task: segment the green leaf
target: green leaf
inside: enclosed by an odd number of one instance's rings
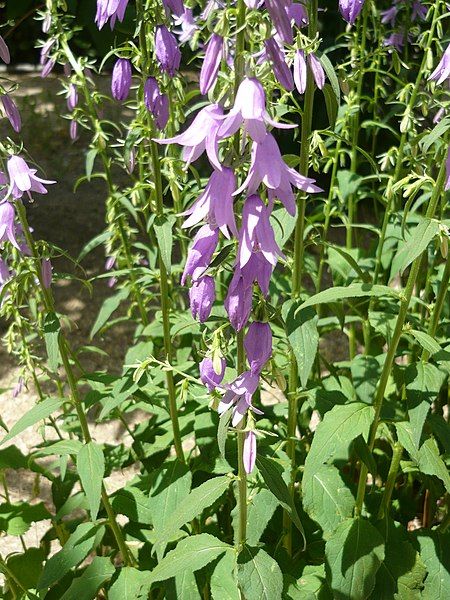
[[[45,557],[45,552],[43,548],[36,548],[32,547],[27,549],[23,554],[14,554],[9,557],[6,562],[9,571],[12,572],[15,578],[25,590],[36,589],[37,583],[42,572],[43,564]]]
[[[62,455],[76,455],[81,448],[83,444],[77,440],[64,439],[66,440],[59,440],[46,446],[37,449],[33,454],[35,457],[39,457],[53,455],[61,456]]]
[[[158,243],[161,258],[169,275],[171,272],[171,260],[173,244],[173,237],[172,230],[177,218],[173,215],[160,215],[154,218],[153,225]]]
[[[213,504],[227,489],[231,482],[230,477],[226,476],[211,478],[191,491],[182,501],[166,520],[163,527],[159,527],[159,523],[155,523],[155,544],[170,541],[181,527],[192,520],[204,510]]]
[[[336,96],[331,85],[329,84],[325,84],[322,89],[324,96],[329,123],[332,129],[334,129],[338,112],[338,105]]]
[[[227,410],[220,416],[219,423],[217,430],[217,440],[220,454],[225,460],[225,451],[228,429],[231,418],[232,412],[231,408]]]
[[[98,331],[100,331],[109,320],[111,316],[121,303],[124,300],[129,296],[129,290],[126,288],[124,288],[119,290],[116,294],[106,299],[103,303],[96,320],[92,328],[90,335],[91,340],[95,336]]]
[[[95,159],[97,155],[98,151],[97,147],[89,150],[86,154],[85,166],[86,176],[87,180],[90,181],[92,175]]]
[[[338,470],[332,465],[322,465],[313,474],[309,485],[303,488],[303,504],[304,508],[311,518],[319,524],[323,531],[325,539],[332,533],[341,522],[352,516],[355,501],[351,492],[348,487],[342,479]]]
[[[438,477],[443,482],[447,492],[450,494],[450,475],[446,466],[439,454],[439,450],[436,441],[430,437],[424,442],[419,451],[418,457],[419,459],[418,463],[421,471],[426,474]]]
[[[368,355],[357,355],[351,362],[351,374],[356,394],[360,400],[368,404],[372,404],[381,372],[381,360],[384,360],[384,354],[380,357],[376,357]]]
[[[408,331],[416,340],[421,346],[421,347],[432,355],[442,350],[441,346],[436,340],[426,333],[414,329]]]
[[[354,283],[349,286],[338,286],[327,289],[312,296],[300,306],[301,309],[306,307],[324,303],[330,303],[345,299],[360,297],[376,297],[389,296],[398,297],[398,292],[392,288],[387,286],[377,284],[373,285],[364,283]]]
[[[330,82],[333,91],[336,98],[338,108],[340,104],[340,90],[339,81],[337,76],[333,65],[329,59],[327,55],[323,54],[320,57],[320,61]]]
[[[48,364],[49,368],[52,372],[56,372],[58,367],[61,362],[58,343],[60,330],[60,321],[55,313],[51,312],[45,316],[44,325],[44,337],[48,359]]]
[[[142,588],[146,583],[148,579],[149,573],[140,571],[132,567],[122,567],[120,570],[119,575],[108,591],[108,600],[137,600],[146,597],[148,594],[142,595],[140,593]]]
[[[450,589],[450,555],[449,551],[450,543],[450,532],[426,531],[422,529],[417,532],[416,537],[418,543],[420,547],[420,554],[428,572],[424,585],[422,596],[423,600],[442,600],[448,597],[448,593]]]
[[[306,541],[303,527],[292,499],[292,497],[282,476],[282,468],[275,460],[261,455],[257,455],[256,464],[260,473],[263,478],[266,485],[270,492],[277,498],[281,505],[289,514],[292,521],[302,535],[304,542]]]
[[[65,575],[71,569],[83,561],[88,555],[99,543],[105,532],[105,527],[91,524],[93,523],[81,523],[71,535],[61,550],[49,558],[44,567],[43,573],[38,583],[37,589],[42,589],[50,587]]]
[[[285,580],[287,585],[287,589],[283,597],[287,600],[333,600],[331,593],[325,580],[324,565],[317,566],[306,566],[301,576],[297,581],[293,580],[291,581],[289,576],[285,576]]]
[[[22,535],[27,532],[33,522],[49,519],[51,515],[42,502],[32,505],[26,502],[13,503],[15,504],[5,503],[0,505],[0,531],[6,532],[6,534],[14,536]]]
[[[256,546],[259,542],[259,541],[275,511],[278,506],[277,498],[267,489],[262,488],[256,495],[252,496],[252,500],[249,504],[247,518],[247,543],[251,546]]]
[[[96,556],[84,571],[81,576],[73,580],[68,590],[62,595],[61,600],[94,600],[97,596],[97,592],[102,585],[111,578],[115,571],[115,569],[109,558]]]
[[[232,552],[227,552],[219,559],[211,576],[211,592],[212,600],[240,600],[241,597],[238,589],[236,573],[236,559]]]
[[[345,520],[339,525],[328,540],[325,549],[327,582],[332,590],[334,600],[365,600],[371,593],[374,587],[377,572],[384,558],[384,541],[377,529],[366,520],[359,518]]]
[[[290,237],[295,228],[296,221],[296,217],[289,214],[284,207],[282,208],[278,208],[272,211],[271,218],[271,222],[275,236],[276,244],[282,249]]]
[[[166,600],[202,600],[203,596],[199,592],[195,574],[187,570],[185,570],[182,574],[175,577],[165,584],[165,596]]]
[[[416,445],[415,440],[416,438],[415,433],[410,422],[406,421],[401,421],[395,423],[398,439],[400,443],[410,455],[413,460],[418,464],[419,458],[418,448]]]
[[[439,231],[439,222],[433,219],[425,218],[415,227],[405,243],[400,243],[400,249],[394,259],[392,265],[390,279],[392,279],[399,271],[402,275],[405,270],[416,258],[422,254]]]
[[[116,513],[125,515],[132,521],[148,525],[152,523],[151,499],[143,491],[136,487],[130,487],[122,488],[116,491],[110,499],[113,508]]]
[[[362,435],[358,435],[352,443],[352,446],[356,454],[360,461],[364,463],[368,470],[373,476],[375,479],[377,472],[376,463],[372,453]]]
[[[15,445],[12,445],[0,450],[0,471],[7,468],[12,469],[25,469],[29,468],[28,459]]]
[[[101,245],[109,239],[112,235],[111,231],[106,231],[96,236],[87,243],[82,249],[79,255],[78,254],[77,262],[81,262],[89,253],[97,247]]]
[[[423,153],[427,153],[433,143],[438,140],[442,139],[444,134],[450,127],[450,118],[445,116],[431,131],[421,139],[420,143]]]
[[[283,304],[282,311],[283,320],[285,322],[288,339],[297,362],[298,371],[302,387],[306,387],[314,363],[319,341],[319,336],[317,328],[318,317],[312,307],[300,311],[299,306],[300,302],[293,300],[289,300]]]
[[[105,470],[105,463],[102,449],[95,442],[88,442],[79,451],[77,457],[77,470],[89,504],[92,520],[96,519],[100,504],[102,487],[102,482]]]
[[[1,440],[0,445],[12,439],[29,427],[48,417],[60,407],[63,401],[61,398],[50,398],[50,397],[43,400],[37,404],[18,420],[3,439]]]
[[[245,546],[238,557],[237,566],[237,571],[239,586],[243,597],[247,600],[281,600],[283,588],[283,577],[278,563],[262,549]]]
[[[362,180],[362,177],[350,171],[346,170],[340,170],[337,175],[339,186],[339,191],[341,196],[344,201],[346,201],[348,197],[354,195],[357,191]]]

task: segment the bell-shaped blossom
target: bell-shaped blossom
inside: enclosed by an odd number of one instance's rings
[[[399,32],[395,32],[388,36],[383,42],[383,46],[395,48],[400,53],[405,43],[405,38],[404,34]]]
[[[128,3],[129,0],[97,0],[97,9],[95,21],[100,30],[110,19],[110,27],[113,29],[117,18],[121,22],[123,21]]]
[[[286,90],[291,91],[294,89],[294,82],[292,74],[285,60],[284,50],[280,47],[275,39],[271,38],[264,41],[267,58],[271,61],[274,73],[277,80]]]
[[[259,385],[259,376],[251,373],[251,371],[245,371],[239,375],[232,383],[224,386],[226,391],[219,404],[218,409],[219,414],[221,414],[233,406],[232,421],[232,426],[236,427],[241,421],[249,408],[259,415],[263,413],[259,410],[252,406],[252,397]]]
[[[290,45],[293,43],[293,35],[290,16],[289,18],[286,8],[289,3],[284,2],[284,0],[265,0],[265,6],[268,12],[277,33],[282,41]]]
[[[253,293],[252,291],[253,279],[246,278],[239,266],[235,265],[234,274],[230,283],[224,305],[231,324],[236,331],[240,331],[246,324],[251,314]]]
[[[2,36],[0,36],[0,58],[5,64],[9,64],[10,62],[10,54],[9,49],[7,45]]]
[[[49,58],[50,51],[56,42],[56,38],[49,38],[44,44],[41,48],[40,53],[40,65],[43,65],[48,62]]]
[[[311,71],[313,75],[314,80],[318,88],[321,89],[324,87],[325,81],[325,74],[324,70],[320,61],[314,53],[310,53],[307,57],[308,64]]]
[[[244,129],[254,141],[262,142],[266,134],[266,125],[270,125],[277,128],[286,129],[297,127],[294,125],[279,123],[271,119],[266,109],[266,100],[264,88],[256,78],[245,78],[241,83],[238,89],[233,107],[224,119],[223,123],[219,129],[219,138],[222,139],[234,135],[243,123]]]
[[[51,287],[52,277],[52,266],[51,262],[49,258],[44,258],[42,261],[41,266],[41,270],[42,283],[44,287],[44,288],[48,289]]]
[[[1,96],[2,103],[4,112],[14,130],[19,133],[21,129],[21,119],[19,111],[16,105],[12,99],[6,94]]]
[[[204,276],[195,281],[194,281],[189,291],[190,307],[194,319],[198,318],[200,323],[204,323],[209,317],[215,298],[215,282],[213,278],[209,276]]]
[[[296,3],[292,2],[287,8],[287,13],[292,22],[294,22],[297,27],[301,28],[307,26],[309,22],[308,13],[305,5],[301,3]]]
[[[149,77],[144,84],[144,103],[147,109],[150,111],[154,118],[158,129],[162,129],[166,126],[169,116],[169,107],[168,98],[165,94],[161,93],[160,89],[156,80],[154,77]]]
[[[186,263],[181,280],[181,284],[184,285],[187,277],[191,275],[193,282],[200,278],[210,263],[218,242],[218,228],[214,229],[207,223],[198,231],[188,252]]]
[[[264,2],[264,0],[244,0],[244,1],[246,5],[249,9],[255,9],[262,5]]]
[[[165,25],[161,25],[156,28],[155,39],[155,51],[157,59],[161,69],[166,72],[173,77],[175,73],[179,68],[181,60],[181,54],[175,36],[169,31]]]
[[[111,84],[111,89],[113,98],[119,101],[123,101],[127,99],[130,89],[132,81],[132,72],[130,60],[119,58],[116,62],[113,69]]]
[[[174,33],[177,35],[179,40],[181,44],[184,44],[193,38],[194,35],[198,28],[196,21],[193,15],[193,10],[190,8],[184,8],[183,12],[175,20],[175,25],[180,29],[174,29]]]
[[[309,193],[320,192],[320,188],[314,185],[315,180],[301,175],[294,169],[288,167],[283,160],[275,138],[268,132],[262,142],[253,142],[251,154],[251,163],[247,177],[235,194],[236,195],[247,189],[249,194],[254,194],[262,182],[269,190],[269,197],[272,201],[275,197],[279,198],[291,215],[295,215],[296,207],[295,198],[292,190],[292,186]]]
[[[256,438],[255,431],[251,430],[246,432],[243,447],[243,462],[244,468],[247,474],[250,474],[253,470],[255,465],[257,449]]]
[[[294,61],[293,72],[295,85],[297,89],[300,94],[304,94],[306,89],[307,77],[307,65],[305,57],[303,50],[297,50],[294,57]]]
[[[163,6],[165,7],[166,11],[170,12],[176,15],[177,16],[181,16],[183,13],[185,9],[184,5],[182,0],[162,0]]]
[[[383,11],[381,11],[381,22],[384,24],[388,24],[392,27],[394,27],[398,12],[398,7],[394,3],[394,5],[387,9]]]
[[[226,366],[226,362],[223,356],[220,360],[220,367],[221,365],[220,373],[216,373],[214,369],[213,362],[211,358],[205,357],[201,362],[199,366],[200,370],[200,378],[202,382],[207,388],[210,393],[219,386],[223,379],[225,372]]]
[[[364,0],[339,0],[339,8],[342,15],[345,20],[351,25],[353,25],[359,15],[360,14],[364,4]]]
[[[425,20],[427,13],[427,7],[423,5],[420,1],[421,0],[415,0],[413,1],[411,17],[412,22],[413,22],[417,19],[421,20]]]
[[[67,104],[68,110],[73,111],[77,105],[78,103],[78,92],[77,88],[72,82],[69,86],[67,100]]]
[[[213,104],[205,107],[199,111],[192,123],[183,133],[171,138],[161,139],[155,139],[160,144],[165,144],[176,143],[184,146],[183,159],[189,164],[197,159],[205,150],[212,165],[219,170],[222,168],[218,157],[218,131],[222,122],[223,110],[218,104]]]
[[[435,80],[438,84],[442,84],[446,79],[450,78],[450,43],[446,49],[441,59],[436,68],[429,77],[430,80]]]
[[[208,42],[205,55],[201,69],[199,82],[201,94],[205,95],[213,86],[217,78],[218,73],[223,54],[223,49],[224,39],[219,35],[214,32]]]
[[[20,251],[20,246],[16,238],[15,213],[14,207],[11,203],[7,201],[3,201],[0,205],[0,242],[8,241],[14,245]]]
[[[446,163],[446,179],[444,188],[447,192],[450,188],[450,146],[449,146],[447,154]]]
[[[221,171],[214,170],[203,193],[197,199],[194,203],[183,215],[190,215],[181,227],[186,228],[191,227],[203,220],[206,219],[212,227],[219,228],[228,239],[231,233],[237,236],[237,231],[233,209],[233,194],[236,188],[236,178],[232,169],[224,167]]]
[[[272,355],[272,332],[269,324],[257,321],[250,324],[249,328],[244,340],[244,346],[247,358],[252,374],[260,374],[264,366]]]
[[[19,156],[13,155],[8,159],[7,166],[10,181],[8,195],[12,194],[13,198],[18,199],[25,193],[31,198],[31,192],[35,192],[46,195],[47,191],[43,184],[51,184],[56,183],[55,181],[45,180],[36,176],[37,169],[31,169],[24,160]]]

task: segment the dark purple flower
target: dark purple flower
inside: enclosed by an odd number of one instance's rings
[[[264,366],[272,355],[272,332],[269,324],[257,321],[250,324],[249,328],[244,340],[244,345],[247,358],[250,368],[252,374],[260,374]]]
[[[294,89],[294,81],[290,70],[286,62],[283,49],[279,46],[275,39],[271,38],[264,41],[266,53],[272,64],[275,76],[278,81],[286,90],[291,91]]]
[[[111,89],[113,98],[119,101],[123,101],[127,99],[130,89],[132,81],[132,72],[130,60],[119,58],[116,62],[113,69],[111,85]]]
[[[42,261],[41,269],[41,273],[43,286],[47,289],[51,288],[52,276],[52,266],[51,262],[49,258],[44,258]]]
[[[186,263],[181,280],[183,286],[189,274],[194,282],[199,279],[210,264],[212,256],[216,248],[218,241],[218,229],[213,229],[208,223],[199,229],[188,252]]]
[[[179,69],[181,58],[181,53],[178,47],[175,36],[169,31],[165,25],[161,25],[156,28],[155,41],[155,51],[158,62],[162,70],[168,73],[170,76],[174,76],[175,72]]]
[[[221,414],[233,406],[232,425],[235,428],[241,421],[249,408],[258,414],[262,414],[261,411],[252,406],[252,397],[259,384],[259,376],[253,374],[249,371],[245,371],[239,375],[232,383],[224,386],[226,391],[219,404],[218,409],[219,414]]]
[[[106,23],[109,19],[111,29],[113,29],[117,18],[121,22],[123,21],[128,1],[129,0],[97,0],[97,9],[95,21],[100,30]]]
[[[300,94],[304,94],[306,89],[307,77],[307,64],[305,59],[304,50],[297,50],[294,57],[294,61],[293,72],[295,85],[297,89]]]
[[[36,176],[37,169],[30,169],[26,162],[21,157],[13,155],[8,159],[7,166],[10,182],[8,194],[12,194],[13,198],[18,199],[25,193],[31,198],[31,192],[35,192],[46,195],[47,191],[43,184],[51,184],[56,183],[55,181],[45,180]]]
[[[383,41],[383,45],[388,47],[392,47],[396,49],[399,53],[401,51],[404,45],[404,34],[399,32],[395,33],[394,33],[389,36]]]
[[[425,20],[427,13],[427,7],[423,5],[420,1],[421,0],[414,0],[413,3],[412,9],[411,20],[414,22],[416,19]]]
[[[164,94],[162,94],[155,78],[150,76],[146,81],[144,87],[144,102],[146,107],[152,114],[155,119],[155,123],[160,130],[164,128],[168,121],[169,113],[168,97]]]
[[[2,36],[0,36],[0,58],[5,64],[9,64],[10,62],[10,54],[9,49],[7,45]]]
[[[294,2],[287,7],[287,12],[290,19],[295,23],[297,27],[301,28],[308,25],[309,21],[308,14],[306,7],[303,4]]]
[[[216,373],[213,366],[213,362],[210,358],[206,357],[201,362],[199,366],[200,368],[200,378],[202,382],[207,388],[210,393],[219,386],[223,379],[225,372],[226,366],[226,362],[224,358],[220,358],[221,368],[220,373]]]
[[[78,103],[78,92],[77,88],[72,82],[69,86],[67,100],[67,104],[68,110],[73,111],[77,105]]]
[[[197,199],[194,203],[183,215],[190,215],[188,219],[183,224],[182,228],[192,227],[206,218],[211,227],[219,228],[228,239],[231,233],[237,236],[237,231],[233,209],[233,194],[236,188],[236,178],[232,169],[224,167],[221,171],[214,170],[203,193]]]
[[[256,436],[255,431],[251,430],[246,432],[243,448],[243,460],[244,468],[247,474],[250,474],[253,470],[255,465],[256,457]]]
[[[209,317],[215,298],[215,282],[213,278],[209,276],[202,276],[197,281],[193,281],[192,286],[189,291],[190,307],[194,319],[198,318],[200,323],[204,323]]]
[[[265,0],[265,5],[276,31],[283,42],[290,45],[293,43],[293,35],[290,16],[289,18],[286,8],[290,2],[284,2],[284,0]]]
[[[339,8],[342,15],[345,20],[351,25],[353,25],[356,19],[360,14],[364,4],[364,0],[339,0]]]
[[[441,59],[436,68],[429,77],[429,80],[436,80],[437,84],[441,84],[450,77],[450,43],[446,49]]]
[[[395,26],[395,23],[398,12],[398,8],[395,4],[388,9],[381,11],[381,22],[384,24],[388,24],[393,27]]]
[[[213,86],[216,80],[220,65],[223,53],[223,38],[217,34],[213,33],[207,45],[206,51],[202,66],[200,73],[200,79],[199,81],[201,94],[205,95]]]
[[[13,205],[7,201],[3,201],[0,205],[0,242],[8,241],[20,251],[20,246],[16,238],[15,215],[15,211]]]
[[[15,103],[7,94],[1,96],[2,105],[6,116],[10,122],[11,125],[16,132],[20,132],[21,128],[21,119],[19,111]]]

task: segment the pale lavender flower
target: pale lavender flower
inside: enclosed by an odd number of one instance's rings
[[[399,53],[401,51],[404,45],[404,37],[403,33],[397,32],[396,32],[387,37],[383,42],[383,45],[387,47],[392,47],[396,49]]]
[[[200,73],[200,77],[199,81],[201,94],[205,95],[212,88],[216,81],[223,53],[223,38],[217,34],[213,33],[207,45],[206,51]]]
[[[233,193],[236,188],[236,178],[232,169],[224,167],[221,171],[214,170],[205,189],[190,208],[182,214],[185,215],[190,215],[181,227],[185,228],[192,227],[206,218],[211,227],[220,229],[225,236],[229,239],[231,233],[237,236],[237,231],[233,209]]]
[[[19,111],[16,105],[12,99],[6,94],[1,96],[2,105],[3,105],[4,112],[14,130],[18,133],[21,129],[21,119]]]
[[[219,414],[221,414],[233,406],[232,421],[232,426],[236,427],[241,421],[249,408],[259,415],[263,413],[259,410],[252,406],[252,397],[259,385],[259,376],[251,373],[251,371],[245,371],[239,375],[232,383],[224,386],[226,391],[219,404],[218,409]]]
[[[320,61],[314,53],[310,53],[307,57],[308,64],[313,75],[314,80],[318,88],[322,89],[325,83],[325,73]]]
[[[0,36],[0,58],[5,64],[9,64],[10,62],[10,54],[9,49],[7,45],[2,36]]]
[[[184,286],[187,276],[191,276],[193,281],[198,280],[203,274],[210,264],[212,256],[216,248],[218,241],[218,229],[213,229],[208,223],[198,231],[188,252],[186,263],[180,283]]]
[[[40,65],[43,65],[48,62],[49,58],[49,53],[56,41],[56,39],[54,38],[50,38],[42,47],[40,53]]]
[[[7,201],[3,201],[0,205],[0,242],[8,241],[20,251],[20,246],[16,238],[15,215],[15,211],[13,205]]]
[[[241,125],[244,124],[244,129],[254,141],[262,142],[266,134],[266,125],[270,125],[277,128],[286,129],[295,128],[296,125],[279,123],[271,119],[266,109],[266,99],[264,89],[260,82],[255,78],[245,78],[241,83],[238,89],[233,107],[223,120],[223,124],[220,127],[218,133],[220,139],[226,138],[235,134]]]
[[[246,5],[249,9],[255,9],[262,5],[264,1],[265,0],[244,0],[244,1]]]
[[[447,191],[450,189],[450,146],[449,146],[447,154],[446,163],[446,180],[444,189]]]
[[[304,50],[297,50],[294,57],[294,61],[293,72],[295,85],[297,89],[300,94],[304,94],[306,89],[307,77],[307,64],[305,59]]]
[[[97,9],[95,21],[100,30],[110,19],[110,27],[113,29],[117,18],[121,22],[123,21],[128,2],[128,0],[97,0]]]
[[[265,0],[265,6],[270,16],[275,29],[282,41],[290,45],[293,43],[293,35],[290,16],[289,18],[286,8],[291,2],[284,2],[284,0]]]
[[[216,373],[213,366],[213,362],[210,358],[206,357],[201,361],[199,366],[200,370],[200,378],[202,382],[207,388],[210,393],[219,386],[223,379],[225,372],[226,366],[226,362],[224,358],[220,358],[221,367],[220,374]]]
[[[163,6],[165,7],[166,11],[171,12],[177,16],[181,16],[185,10],[185,8],[182,0],[162,0]]]
[[[450,43],[446,49],[441,59],[436,68],[429,77],[429,80],[435,80],[438,84],[442,84],[446,79],[450,77]]]
[[[209,276],[204,276],[195,281],[194,281],[189,291],[190,307],[192,315],[195,320],[197,317],[200,323],[204,323],[209,318],[215,298],[215,282],[213,278]]]
[[[7,264],[4,260],[0,258],[0,291],[2,290],[5,284],[11,277],[11,273]]]
[[[48,289],[51,287],[52,277],[52,266],[51,262],[49,258],[46,258],[42,259],[41,269],[42,283],[44,287],[44,288]]]
[[[291,71],[286,63],[285,57],[283,49],[279,46],[275,39],[271,38],[264,41],[267,58],[268,57],[272,64],[275,76],[278,81],[286,90],[291,91],[294,89],[294,82]]]
[[[78,92],[77,88],[72,82],[69,86],[67,100],[67,104],[68,110],[73,111],[77,105],[78,103]]]
[[[78,125],[77,121],[73,120],[71,120],[69,130],[69,134],[72,141],[76,141],[78,138]]]
[[[47,34],[50,29],[52,21],[51,14],[49,13],[47,13],[44,18],[42,24],[42,32]]]
[[[351,25],[353,25],[359,15],[360,14],[364,4],[364,0],[339,0],[339,8],[342,15],[345,20]]]
[[[381,11],[381,22],[384,24],[388,24],[392,27],[396,26],[395,25],[396,18],[398,13],[398,8],[395,4],[388,9]]]
[[[20,395],[24,388],[25,383],[23,378],[24,377],[20,376],[18,381],[13,390],[12,396],[13,398],[17,398]]]
[[[247,358],[252,374],[260,374],[264,366],[272,355],[272,332],[269,324],[257,321],[250,324],[249,328],[244,340],[244,345]]]
[[[199,29],[194,18],[192,8],[184,8],[184,12],[175,19],[175,25],[181,28],[174,31],[177,35],[181,44],[185,43],[192,39],[195,33]]]
[[[442,106],[437,112],[433,118],[433,124],[436,124],[440,122],[444,116],[445,114],[445,110]]]
[[[119,101],[123,101],[127,99],[130,89],[132,81],[132,72],[130,60],[119,58],[116,62],[113,69],[111,84],[111,89],[113,98]]]
[[[173,77],[175,73],[179,68],[181,60],[181,53],[178,47],[175,36],[169,31],[165,25],[161,25],[156,28],[155,41],[155,51],[157,59],[161,69],[166,72]]]
[[[256,448],[256,436],[255,431],[251,430],[246,432],[243,448],[243,460],[244,468],[247,474],[251,474],[253,470],[255,465],[257,449]]]
[[[175,137],[163,139],[155,139],[160,144],[165,144],[176,143],[184,146],[183,155],[183,159],[189,164],[197,159],[205,150],[212,165],[219,170],[222,168],[218,157],[218,131],[222,122],[223,110],[217,103],[206,107],[200,110],[187,130]]]
[[[43,184],[50,184],[57,183],[54,181],[42,179],[36,176],[37,169],[31,169],[24,160],[19,156],[13,155],[8,159],[7,166],[10,182],[8,193],[8,195],[12,194],[13,198],[18,199],[25,193],[31,198],[31,192],[35,192],[46,195],[47,191]]]

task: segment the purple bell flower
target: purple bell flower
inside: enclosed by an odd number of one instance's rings
[[[10,62],[10,54],[9,49],[7,45],[2,36],[0,36],[0,58],[5,64],[9,64]]]
[[[155,78],[150,76],[146,81],[144,87],[144,103],[146,107],[152,114],[158,129],[162,130],[166,126],[169,116],[169,110],[168,97],[164,94],[162,94]]]
[[[126,100],[129,94],[132,81],[132,72],[130,60],[119,58],[114,65],[112,76],[111,87],[112,95],[115,100],[122,101]]]
[[[237,264],[235,268],[234,274],[229,286],[227,295],[225,299],[224,304],[229,319],[231,324],[236,331],[240,331],[246,324],[251,314],[253,293],[252,292],[253,280],[252,276],[246,278]],[[271,269],[270,274],[273,273]]]
[[[109,19],[111,30],[113,29],[117,18],[121,22],[123,21],[128,2],[130,0],[97,0],[97,9],[95,21],[99,29],[101,29]]]
[[[398,13],[398,6],[394,5],[388,9],[381,11],[381,23],[385,24],[389,24],[392,27],[396,26],[395,25],[396,18]]]
[[[73,84],[71,83],[69,87],[67,100],[67,104],[68,110],[73,111],[77,105],[78,103],[78,92],[77,87]]]
[[[244,340],[244,345],[247,358],[250,367],[251,373],[259,375],[272,354],[272,332],[269,324],[257,321],[250,324],[249,328]]]
[[[52,184],[57,183],[54,181],[42,179],[36,176],[37,169],[30,169],[26,162],[21,157],[13,155],[8,159],[7,166],[10,182],[8,194],[12,194],[13,198],[17,199],[22,197],[23,193],[27,193],[31,200],[31,192],[35,192],[46,195],[47,191],[43,184]]]
[[[11,277],[11,273],[7,264],[4,260],[0,258],[0,291],[2,290],[5,284]]]
[[[299,3],[293,3],[287,7],[287,13],[292,22],[294,22],[297,27],[301,28],[307,26],[309,22],[308,13],[306,8],[303,4]]]
[[[247,474],[250,474],[253,470],[255,465],[257,449],[256,438],[255,431],[251,430],[246,432],[243,448],[243,460],[244,468]]]
[[[21,119],[19,111],[15,103],[7,94],[1,96],[2,103],[4,112],[14,130],[18,133],[21,129]]]
[[[197,317],[200,323],[204,323],[209,317],[215,298],[215,282],[213,278],[209,276],[204,276],[195,281],[194,281],[189,291],[190,307],[192,315],[195,320]]]
[[[405,39],[404,33],[396,32],[387,37],[383,42],[383,45],[387,47],[391,47],[395,48],[400,53],[404,45]]]
[[[300,94],[304,94],[306,89],[307,77],[307,64],[305,59],[304,50],[297,50],[294,57],[294,61],[293,72],[295,85],[297,89]]]
[[[155,51],[158,62],[162,70],[168,73],[172,77],[179,68],[181,60],[181,53],[178,47],[175,36],[169,31],[165,25],[161,25],[156,28],[155,41]]]
[[[200,86],[200,91],[202,95],[206,95],[215,83],[221,63],[223,52],[223,45],[224,41],[222,37],[217,34],[213,33],[207,45],[206,52],[201,69],[199,82]]]
[[[286,63],[283,49],[280,47],[275,39],[271,38],[264,41],[267,58],[268,57],[272,64],[275,76],[278,81],[286,90],[291,91],[294,89],[294,82],[291,71]]]
[[[54,59],[49,59],[43,64],[42,68],[41,75],[42,78],[46,78],[51,72],[55,66],[56,62]]]
[[[364,0],[339,0],[339,8],[342,15],[345,20],[351,25],[353,25],[359,15],[360,14],[364,4]]]
[[[441,59],[436,68],[429,77],[429,80],[435,80],[439,85],[443,83],[446,79],[450,77],[450,43],[446,49]]]
[[[252,397],[259,385],[259,376],[252,374],[249,370],[242,373],[230,384],[225,385],[226,391],[219,404],[218,409],[219,414],[221,414],[233,406],[232,422],[232,426],[236,427],[241,421],[249,408],[258,414],[264,414],[259,410],[252,406]]]
[[[226,362],[224,358],[220,358],[221,364],[221,371],[218,375],[214,369],[212,360],[206,356],[201,362],[199,366],[200,368],[200,378],[202,382],[207,388],[210,393],[219,386],[223,379],[225,372],[226,366]]]
[[[3,201],[0,205],[0,242],[8,241],[15,247],[20,251],[20,246],[16,238],[15,213],[14,207],[11,203],[7,201]]]
[[[427,7],[421,4],[420,0],[414,0],[412,8],[412,10],[411,19],[413,23],[416,19],[423,20],[425,20],[427,13]]]
[[[182,14],[178,16],[175,20],[175,25],[180,28],[173,31],[178,37],[181,44],[185,43],[192,39],[195,33],[198,29],[197,24],[193,15],[193,12],[191,8],[184,8]]]
[[[208,267],[210,263],[218,242],[218,229],[213,229],[208,223],[199,229],[188,252],[186,263],[181,280],[183,286],[189,274],[194,282],[199,279]]]
[[[181,227],[185,228],[192,227],[206,218],[212,227],[219,228],[226,237],[230,239],[230,232],[237,237],[237,231],[233,209],[233,193],[236,188],[236,178],[232,169],[224,167],[221,171],[214,170],[203,193],[197,199],[194,203],[183,215],[190,215]]]
[[[184,5],[182,0],[162,0],[163,5],[168,13],[169,11],[179,17],[182,15],[185,9]]]

